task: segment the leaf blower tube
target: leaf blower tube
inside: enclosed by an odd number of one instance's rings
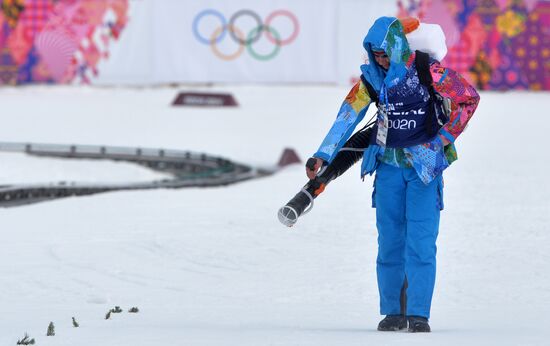
[[[278,214],[279,221],[290,228],[294,225],[300,216],[304,215],[313,208],[313,202],[316,197],[323,192],[326,186],[333,180],[340,176],[358,161],[363,155],[364,150],[368,147],[369,144],[372,127],[365,127],[353,135],[344,145],[340,150],[332,162],[321,169],[315,178],[311,180],[284,206],[279,209]]]

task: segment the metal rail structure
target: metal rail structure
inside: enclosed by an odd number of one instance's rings
[[[256,168],[220,157],[186,151],[159,149],[106,146],[24,143],[12,143],[0,142],[0,152],[20,152],[35,156],[76,159],[89,159],[123,161],[133,163],[144,166],[153,170],[171,174],[175,178],[145,182],[136,183],[98,184],[87,184],[72,182],[62,182],[42,184],[8,185],[0,186],[0,207],[12,207],[72,196],[82,196],[112,191],[165,188],[204,187],[223,186],[255,178],[267,176],[276,172],[278,168]]]

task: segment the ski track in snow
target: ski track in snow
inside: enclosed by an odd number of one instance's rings
[[[445,173],[445,202],[438,243],[438,274],[431,319],[433,333],[426,335],[375,332],[379,317],[375,268],[376,238],[374,211],[371,207],[372,176],[360,182],[358,166],[330,185],[316,201],[314,209],[291,229],[278,224],[275,211],[295,194],[306,181],[302,165],[290,166],[274,176],[220,188],[115,192],[62,200],[9,209],[1,209],[0,278],[0,345],[12,345],[27,332],[42,345],[294,345],[548,345],[544,326],[550,322],[547,311],[550,306],[550,231],[549,185],[546,176],[549,166],[543,143],[550,130],[542,110],[550,107],[548,93],[483,93],[479,109],[465,133],[457,141],[459,160]],[[6,141],[147,146],[202,151],[250,164],[273,165],[284,146],[294,146],[304,159],[317,148],[348,90],[328,87],[218,87],[216,91],[233,91],[242,107],[228,110],[168,107],[176,89],[106,89],[39,87],[0,90],[3,105],[10,110],[0,115],[3,125],[0,135]],[[5,167],[2,182],[18,181],[19,172],[25,172],[27,181],[41,178],[34,158],[12,160],[6,155],[0,156]],[[115,306],[141,308],[139,314],[113,314],[112,320],[104,321],[105,312]],[[92,167],[85,163],[70,170],[75,180],[91,177]],[[44,335],[50,320],[56,323],[56,336],[48,339]],[[65,161],[56,159],[56,168],[62,175]],[[98,178],[105,180],[111,167],[107,164]],[[68,100],[55,111],[46,105]],[[77,329],[70,327],[73,315],[82,326]],[[129,170],[120,169],[116,179],[123,179]],[[520,121],[528,115],[532,128]],[[24,102],[31,94],[35,103]],[[205,133],[217,140],[205,140]]]

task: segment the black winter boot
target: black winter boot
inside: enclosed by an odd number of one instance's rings
[[[407,320],[405,316],[401,315],[387,315],[379,324],[377,329],[379,330],[377,331],[398,331],[407,328]]]
[[[415,333],[420,332],[431,332],[430,325],[429,327],[428,319],[420,316],[407,316],[409,324],[408,331],[411,332]]]

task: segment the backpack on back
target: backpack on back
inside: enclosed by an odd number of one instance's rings
[[[426,132],[429,136],[435,136],[441,127],[448,122],[450,109],[448,102],[436,92],[433,86],[433,79],[430,70],[430,57],[427,53],[417,50],[415,52],[415,64],[419,80],[422,85],[426,87],[430,95],[430,102],[434,108],[434,112],[429,112],[424,125]],[[378,93],[376,91],[363,75],[361,75],[361,80],[365,86],[371,99],[378,107],[379,101]]]

